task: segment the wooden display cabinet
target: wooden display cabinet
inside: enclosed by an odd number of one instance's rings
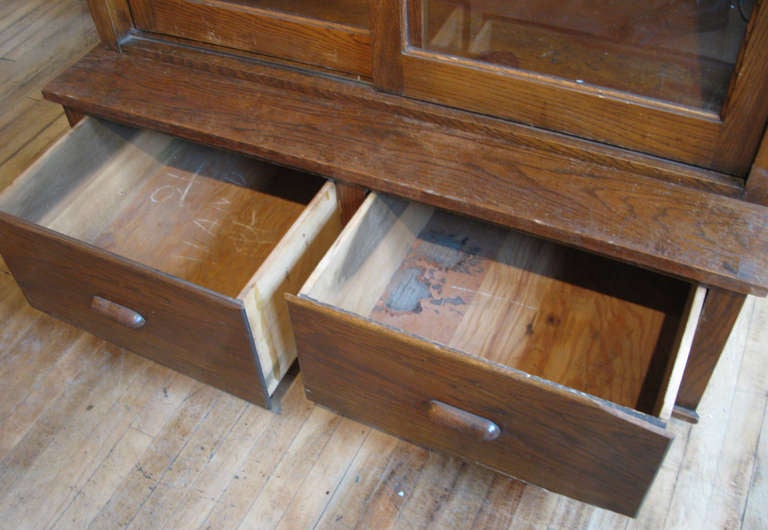
[[[89,0],[103,43],[45,88],[45,97],[64,106],[73,124],[88,115],[163,133],[332,179],[342,220],[352,219],[302,289],[291,287],[290,308],[308,396],[326,406],[421,444],[439,448],[546,487],[627,514],[636,513],[670,443],[665,424],[671,413],[695,421],[697,406],[746,295],[768,293],[768,142],[765,138],[768,80],[768,2],[613,2],[609,10],[596,0],[515,3],[490,0],[290,1]],[[21,283],[37,257],[27,241],[50,232],[18,219],[29,215],[2,215],[8,255],[27,255],[18,266],[6,259]],[[82,235],[75,233],[49,252],[65,267]],[[179,369],[184,367],[184,348],[178,348]]]

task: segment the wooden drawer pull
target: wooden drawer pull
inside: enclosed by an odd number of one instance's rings
[[[501,433],[501,431],[497,424],[485,418],[436,400],[431,400],[429,406],[429,416],[432,421],[442,426],[447,427],[474,436],[480,441],[491,441],[497,439]]]
[[[126,327],[134,329],[140,328],[147,322],[141,314],[128,308],[98,296],[94,296],[91,303],[91,308],[98,313],[111,319]]]

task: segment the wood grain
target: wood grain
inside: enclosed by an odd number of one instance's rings
[[[415,120],[408,110],[397,111],[400,100],[368,93],[363,87],[347,88],[357,99],[347,97],[346,92],[324,92],[312,78],[290,77],[291,81],[306,81],[304,88],[283,79],[281,90],[252,78],[211,75],[184,66],[98,50],[48,88],[48,97],[68,106],[246,152],[314,172],[468,214],[670,274],[740,292],[764,293],[768,287],[767,214],[764,208],[689,188],[666,184],[643,175],[535,149],[526,148],[478,133],[441,126],[425,117]],[[191,107],[215,94],[218,110],[202,116]],[[171,79],[186,78],[191,82],[174,88],[177,96],[170,98],[165,88]],[[386,109],[365,104],[367,98],[387,105]],[[140,75],[145,81],[140,87],[131,80]]]
[[[327,181],[283,236],[237,297],[244,305],[258,353],[268,392],[273,393],[296,359],[295,344],[287,308],[282,293],[297,293],[314,268],[341,231],[342,223],[334,184]]]
[[[746,299],[744,295],[714,288],[710,288],[705,301],[677,399],[677,405],[693,411],[697,408],[738,316]]]
[[[246,399],[267,406],[268,401],[259,364],[253,362],[255,352],[246,326],[243,308],[239,302],[214,293],[196,288],[185,282],[120,257],[100,251],[91,246],[17,219],[0,212],[1,251],[16,280],[23,289],[28,300],[34,307],[134,351],[140,352],[159,362]],[[137,311],[146,318],[146,323],[141,329],[129,329],[107,318],[99,318],[90,308],[93,296],[101,296]]]
[[[628,407],[654,413],[653,404],[646,406],[641,396],[647,391],[654,401],[664,394],[663,371],[655,382],[648,370],[652,362],[670,366],[675,357],[678,340],[676,331],[685,324],[684,308],[691,286],[678,281],[448,213],[372,194],[301,291],[307,296],[421,338],[573,388]]]
[[[749,201],[768,206],[768,135],[764,135],[759,151],[755,158],[746,184],[744,198]]]
[[[345,225],[353,216],[364,200],[367,192],[366,188],[346,183],[340,182],[336,184],[336,189],[341,215],[342,225]]]
[[[214,0],[203,3],[186,0],[163,0],[159,1],[129,0],[134,13],[136,27],[149,32],[163,34],[263,54],[366,77],[371,77],[371,38],[368,30],[304,17],[244,3]]]
[[[4,210],[190,282],[233,298],[237,296],[303,210],[303,188],[312,192],[320,188],[318,179],[309,178],[237,155],[191,144],[162,135],[91,121],[78,128],[3,194],[0,203]],[[284,194],[285,198],[268,193],[276,180],[288,181],[295,189]]]
[[[495,365],[470,358],[396,332],[307,299],[288,297],[307,394],[311,399],[341,413],[412,441],[455,454],[574,497],[624,513],[635,513],[666,451],[669,440],[663,430],[610,405]],[[429,403],[434,398],[494,421],[502,432],[496,441],[479,443],[455,431],[434,424],[428,417]]]
[[[133,20],[128,0],[88,0],[88,5],[95,25],[102,43],[114,49],[119,49],[121,41],[129,32],[134,27]]]
[[[417,98],[511,119],[519,122],[575,135],[745,177],[766,124],[768,107],[758,95],[765,91],[768,49],[763,41],[768,33],[768,7],[757,5],[753,14],[722,112],[698,111],[686,105],[665,103],[619,90],[590,85],[577,78],[556,78],[521,69],[490,64],[412,48],[406,51],[403,61],[404,93]],[[593,64],[597,54],[590,54]],[[650,31],[664,31],[656,27]]]
[[[99,41],[85,3],[81,0],[61,0],[53,1],[33,0],[21,2],[15,0],[3,3],[0,16],[0,31],[3,35],[0,47],[0,188],[4,188],[33,161],[37,158],[68,128],[60,107],[43,101],[40,94],[42,86],[79,58]]]
[[[755,3],[747,31],[747,35],[735,70],[737,74],[733,77],[722,113],[723,121],[716,148],[712,155],[712,166],[718,168],[733,168],[734,172],[746,175],[749,171],[754,157],[763,136],[768,119],[768,102],[761,95],[768,91],[768,2]]]
[[[702,421],[695,427],[673,420],[668,425],[677,436],[636,520],[578,503],[566,504],[564,497],[373,431],[352,460],[334,459],[332,474],[347,472],[321,508],[319,528],[433,528],[438,520],[446,530],[473,528],[524,530],[575,520],[590,530],[689,530],[699,523],[732,521],[734,530],[764,528],[768,504],[768,445],[765,392],[768,302],[749,298],[699,409]],[[232,409],[222,404],[239,399],[218,391],[218,408],[206,409],[192,395],[202,388],[189,378],[106,344],[30,308],[0,258],[0,385],[9,415],[0,415],[2,495],[12,498],[16,489],[29,494],[23,502],[3,504],[0,518],[21,527],[87,528],[96,516],[104,522],[119,512],[135,513],[158,489],[152,489],[185,446],[204,415]],[[250,405],[231,425],[220,425],[220,443],[199,448],[204,460],[183,459],[185,473],[176,473],[175,489],[162,488],[163,502],[150,502],[158,520],[167,521],[166,528],[238,528],[256,493],[269,481],[284,485],[291,494],[298,489],[291,475],[272,472],[304,429],[313,404],[304,399],[300,375],[289,386],[281,402],[282,414],[276,414]],[[95,34],[88,20],[83,0],[8,0],[0,5],[0,40],[18,46],[19,68],[38,70],[39,63],[21,59],[46,50],[42,77],[53,75],[71,57],[88,50]],[[1,101],[0,175],[13,178],[69,126],[57,106],[22,95],[36,90],[34,82],[27,90]],[[292,451],[292,457],[307,467],[334,455],[318,456],[311,444]],[[33,30],[47,41],[42,47],[23,39],[33,20],[46,30]],[[79,20],[79,29],[66,35],[54,29]],[[26,362],[22,352],[37,352],[34,362]],[[61,12],[49,8],[62,1],[68,7]],[[68,349],[61,335],[78,340]],[[151,461],[151,480],[142,473]],[[762,419],[757,439],[753,425]],[[741,520],[728,518],[734,513],[743,513]],[[12,372],[1,368],[12,362]],[[297,501],[287,511],[303,506]],[[17,14],[30,14],[18,22]]]
[[[403,43],[401,29],[406,23],[402,20],[403,2],[398,0],[389,2],[379,1],[371,2],[372,54],[372,74],[373,82],[377,88],[396,94],[402,93],[403,87],[403,72],[401,58]]]

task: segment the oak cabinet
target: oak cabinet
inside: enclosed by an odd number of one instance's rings
[[[73,123],[88,115],[225,150],[283,167],[273,180],[289,190],[309,173],[335,181],[312,190],[296,222],[322,209],[332,220],[317,246],[304,240],[305,230],[290,228],[276,248],[313,249],[298,275],[279,258],[266,257],[273,280],[274,294],[288,294],[292,323],[282,337],[289,346],[295,338],[308,396],[321,404],[415,442],[445,450],[546,487],[626,514],[636,513],[670,443],[665,423],[672,414],[695,421],[697,406],[746,295],[768,293],[768,141],[763,137],[768,111],[768,2],[521,2],[474,0],[351,1],[89,0],[103,43],[45,87],[45,97],[64,106]],[[16,208],[32,193],[21,190],[5,200],[0,226],[6,236],[2,254],[36,305],[50,275],[65,300],[74,289],[87,291],[73,262],[87,255],[92,270],[139,277],[155,265],[95,245],[81,234],[53,234],[55,228]],[[85,275],[99,288],[59,315],[88,329],[115,328],[115,342],[141,349],[119,338],[144,317],[131,290],[111,291],[101,272]],[[163,335],[151,355],[205,380],[206,358],[175,347],[173,333]],[[232,293],[206,294],[202,303],[222,302],[241,323],[240,342],[252,349],[253,316],[242,285]],[[264,402],[291,356],[271,370],[272,359],[239,374],[241,383],[264,378]],[[165,276],[163,290],[185,292],[188,280]],[[156,237],[159,245],[177,245],[183,230]],[[236,194],[248,205],[261,189]],[[51,260],[41,260],[34,248],[45,244]],[[287,318],[287,308],[276,301],[278,319]],[[162,218],[179,219],[182,213],[169,211]],[[114,230],[134,221],[118,218]],[[346,230],[330,244],[348,218]]]

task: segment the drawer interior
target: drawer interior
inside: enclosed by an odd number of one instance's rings
[[[273,392],[295,358],[295,345],[283,293],[296,292],[341,230],[334,185],[319,177],[283,168],[241,155],[199,145],[156,132],[139,130],[87,117],[0,195],[0,211],[51,231],[45,238],[55,240],[61,235],[137,265],[148,281],[179,280],[201,300],[215,298],[228,307],[241,307],[239,335],[247,335],[252,344],[235,355],[252,363],[255,352],[267,395]],[[141,351],[147,342],[140,334],[162,333],[148,325],[125,338],[122,330],[105,332],[102,336],[155,359],[159,356]],[[178,361],[203,366],[207,373],[216,370],[221,355],[206,349],[192,361],[192,353]],[[168,308],[179,317],[183,321],[182,308]],[[172,337],[166,337],[170,348],[176,343]],[[74,321],[70,313],[59,317]],[[28,271],[24,277],[40,272]]]
[[[3,195],[0,209],[32,222],[233,298],[237,296],[322,186],[322,179],[150,131],[141,131],[89,118],[57,150],[56,155],[45,158]]]
[[[534,375],[642,412],[657,414],[681,336],[693,290],[688,283],[495,226],[394,198],[372,194],[301,290],[303,295],[426,340]]]

